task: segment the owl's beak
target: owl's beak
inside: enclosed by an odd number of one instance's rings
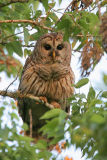
[[[52,54],[53,60],[55,60],[55,55],[56,57],[55,51],[54,49]]]

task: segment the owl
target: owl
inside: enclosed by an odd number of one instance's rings
[[[63,41],[63,35],[60,33],[48,33],[40,37],[36,44],[33,52],[27,59],[23,69],[21,78],[18,91],[19,90],[22,94],[32,94],[33,96],[44,97],[48,100],[47,101],[55,107],[59,107],[64,110],[68,112],[70,107],[70,106],[67,101],[67,98],[71,97],[74,91],[74,89],[72,85],[74,82],[74,74],[70,66],[71,58],[71,47],[69,43],[65,41]],[[44,124],[44,121],[39,119],[45,112],[49,110],[46,106],[42,104],[38,104],[34,101],[30,99],[24,98],[26,99],[20,99],[18,100],[19,112],[24,122],[25,122],[29,125],[30,121],[29,114],[29,109],[31,109],[32,113],[32,119],[33,131],[37,133],[38,133],[38,129]]]

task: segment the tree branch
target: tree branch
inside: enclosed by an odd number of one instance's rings
[[[52,31],[53,29],[46,26],[40,25],[42,24],[35,22],[37,21],[29,20],[0,20],[0,23],[27,23],[32,24],[36,26],[38,26],[44,29]]]
[[[12,84],[18,79],[21,68],[22,67],[20,67],[16,77],[9,85],[6,89],[6,93],[7,91]]]
[[[29,113],[30,123],[30,136],[32,139],[32,128],[33,124],[32,115],[32,111],[33,110],[29,109]]]
[[[61,20],[65,14],[65,13],[68,9],[74,2],[74,0],[71,2],[70,3],[66,8],[64,12],[60,18],[59,20],[58,18],[58,22],[57,20],[56,24],[61,21]]]
[[[19,32],[14,34],[12,34],[3,38],[2,37],[2,41],[9,38],[16,36],[20,34],[24,33],[24,31]],[[32,28],[27,31],[32,31],[34,29]]]
[[[0,95],[4,97],[7,97],[5,96],[15,99],[19,98],[20,99],[27,98],[37,101],[35,102],[40,102],[38,103],[43,104],[50,109],[54,109],[55,107],[47,102],[45,102],[38,97],[34,96],[30,94],[22,94],[18,91],[13,92],[9,91],[2,90],[4,91],[0,90]]]
[[[11,4],[19,2],[20,3],[25,3],[29,1],[30,0],[10,0],[9,2],[5,3],[0,3],[0,8],[7,6]]]

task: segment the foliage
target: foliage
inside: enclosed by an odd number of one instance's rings
[[[64,13],[61,9],[54,9],[57,2],[56,0],[0,0],[0,72],[5,72],[9,78],[12,74],[14,76],[19,76],[18,73],[22,67],[21,62],[17,59],[18,55],[20,58],[25,57],[31,53],[31,47],[33,48],[35,42],[39,37],[45,33],[50,32],[62,32],[64,35],[64,40],[70,41],[72,44],[72,50],[82,53],[81,54],[80,58],[82,74],[84,76],[89,75],[98,63],[106,50],[105,42],[106,42],[105,36],[104,32],[107,24],[105,15],[103,26],[102,24],[100,32],[100,28],[102,13],[101,11],[105,8],[107,4],[106,0],[91,0],[87,1],[87,0],[70,1],[70,5],[66,8]],[[66,145],[69,146],[74,143],[78,149],[79,146],[83,152],[83,155],[87,154],[87,157],[96,160],[107,160],[107,154],[106,150],[107,146],[107,122],[107,104],[106,100],[107,96],[107,91],[104,91],[97,93],[91,85],[87,96],[83,94],[77,93],[72,96],[68,101],[72,106],[72,112],[71,116],[68,116],[67,113],[61,110],[57,109],[52,110],[46,113],[40,118],[48,120],[47,121],[46,125],[40,128],[44,135],[47,134],[49,139],[52,139],[48,144],[46,140],[39,140],[36,144],[32,143],[33,139],[18,133],[17,130],[18,123],[15,122],[20,120],[19,119],[17,114],[13,112],[8,114],[11,119],[12,127],[10,128],[6,123],[4,128],[2,124],[3,122],[2,118],[6,107],[10,107],[9,103],[0,104],[0,160],[17,160],[32,159],[38,160],[42,158],[46,160],[50,158],[52,154],[48,149],[51,145],[54,145],[64,138],[65,133],[69,132],[71,138],[71,142],[66,142]],[[78,89],[83,86],[89,82],[88,78],[84,78],[74,85],[75,88]],[[107,86],[107,75],[104,75],[104,81]],[[16,109],[14,103],[11,103],[12,109]],[[59,0],[59,7],[64,0]],[[101,34],[103,34],[103,40],[102,42]],[[58,14],[61,14],[61,17],[59,18]],[[24,125],[24,129],[26,129],[26,125]],[[64,126],[68,124],[67,128]]]
[[[107,159],[107,155],[106,151],[107,143],[106,138],[107,140],[107,133],[106,135],[107,129],[107,122],[106,124],[107,118],[107,102],[105,98],[107,98],[107,91],[101,92],[97,94],[93,88],[94,87],[90,87],[87,97],[85,94],[75,93],[69,100],[71,104],[72,108],[71,115],[67,120],[64,119],[68,116],[63,112],[65,111],[59,111],[53,110],[53,112],[50,111],[46,113],[45,114],[42,118],[46,119],[48,118],[52,118],[52,120],[47,121],[47,123],[42,129],[44,134],[48,133],[48,137],[54,137],[54,140],[50,142],[52,143],[57,142],[63,138],[64,133],[69,132],[71,137],[71,142],[67,145],[76,144],[77,149],[79,146],[83,151],[83,155],[87,154],[87,158],[91,158],[94,160],[98,160],[102,159],[106,160]],[[81,79],[76,85],[78,84],[78,88],[82,87],[81,86],[87,80]],[[64,127],[67,122],[69,126],[65,131]],[[52,129],[53,127],[54,131]]]
[[[90,158],[98,160],[101,159],[107,159],[106,149],[107,143],[106,138],[107,140],[107,133],[106,135],[107,128],[106,120],[107,122],[107,103],[106,99],[107,93],[106,91],[96,94],[95,89],[94,91],[93,87],[90,87],[89,91],[87,96],[83,94],[76,94],[70,99],[72,106],[72,111],[71,122],[73,123],[69,123],[69,127],[68,130],[71,134],[71,143],[74,144],[72,143],[76,144],[77,147],[81,147],[81,148],[83,151],[83,156],[86,152],[87,153],[87,157]]]
[[[106,142],[107,136],[106,132],[107,130],[107,122],[106,124],[107,118],[107,101],[105,101],[107,97],[107,91],[101,92],[97,94],[93,88],[94,87],[90,87],[87,97],[85,94],[76,93],[68,100],[71,104],[72,108],[71,114],[69,117],[65,111],[58,109],[54,109],[47,112],[41,117],[41,119],[45,119],[47,120],[46,125],[45,125],[40,129],[43,133],[43,135],[47,135],[48,139],[52,140],[48,142],[48,144],[46,140],[39,140],[36,144],[30,143],[34,140],[30,138],[17,133],[17,129],[19,118],[17,114],[12,112],[13,113],[9,113],[11,119],[12,127],[10,128],[6,124],[4,128],[2,125],[2,119],[3,113],[5,108],[4,105],[10,107],[8,103],[3,103],[5,104],[0,107],[0,118],[1,116],[0,123],[0,150],[2,154],[0,154],[0,158],[1,160],[8,159],[20,159],[35,159],[39,160],[40,158],[49,159],[49,158],[52,154],[51,152],[47,151],[47,148],[58,143],[60,140],[64,139],[64,136],[66,132],[70,133],[71,140],[70,142],[66,141],[66,146],[69,146],[68,147],[72,144],[76,144],[77,149],[79,146],[83,151],[83,155],[87,154],[87,158],[91,158],[94,160],[107,159],[107,154],[106,150],[107,144],[107,140]],[[82,86],[86,84],[86,80],[89,80],[87,79],[83,79],[76,83],[75,85],[78,89]],[[11,102],[12,110],[16,109],[15,103]],[[22,128],[27,129],[26,125],[24,124]],[[35,152],[36,149],[39,149],[39,152]],[[68,127],[65,127],[66,124],[68,124]]]
[[[16,0],[12,1],[10,0],[6,1],[4,0],[0,0],[0,36],[0,54],[3,58],[0,58],[0,63],[1,67],[0,71],[4,71],[5,70],[8,75],[12,74],[15,76],[21,65],[20,62],[16,62],[16,58],[13,59],[12,63],[9,63],[9,59],[6,57],[12,57],[15,52],[18,56],[22,57],[24,52],[25,57],[29,52],[29,46],[33,47],[34,45],[33,41],[37,40],[42,34],[48,32],[49,30],[55,32],[53,31],[58,31],[63,32],[65,40],[72,39],[72,50],[78,41],[81,43],[79,45],[75,50],[80,50],[84,49],[86,43],[87,45],[87,51],[90,46],[89,46],[87,42],[91,40],[93,44],[97,44],[98,48],[97,55],[93,56],[92,54],[87,52],[89,54],[90,58],[90,59],[94,59],[93,62],[93,66],[91,65],[92,69],[94,67],[96,63],[95,59],[99,54],[103,55],[101,43],[101,39],[99,34],[100,24],[101,19],[100,21],[99,11],[98,11],[94,13],[89,11],[90,8],[83,6],[85,5],[89,5],[87,1],[79,1],[76,5],[76,1],[72,1],[68,8],[66,9],[64,15],[63,12],[57,9],[57,10],[54,9],[56,2],[55,0],[51,2],[47,0],[39,2],[40,1],[28,0],[23,0],[23,4],[21,0]],[[91,7],[90,5],[92,12],[96,7],[97,9],[97,1],[94,2],[90,1]],[[86,72],[90,67],[90,65],[85,66],[83,66],[87,64],[82,63],[83,73],[86,69]],[[107,5],[105,1],[103,1],[102,3],[101,1],[102,8]],[[58,13],[62,14],[60,20],[57,15]],[[10,20],[9,24],[8,22],[7,24],[6,20]],[[59,4],[61,4],[61,0],[59,0]],[[13,64],[14,62],[14,69],[12,68]],[[36,23],[37,24],[31,23],[31,22],[31,21]],[[24,19],[28,21],[25,23]],[[91,51],[95,52],[93,47],[93,50]],[[98,60],[100,60],[101,56],[100,57]],[[76,7],[75,9],[72,7]]]
[[[4,102],[4,103],[0,108],[0,153],[0,160],[24,160],[29,159],[36,160],[40,159],[40,157],[45,159],[46,160],[47,160],[47,156],[49,158],[51,155],[51,153],[46,150],[47,145],[45,141],[38,141],[38,143],[36,144],[30,143],[33,142],[33,139],[29,137],[25,136],[24,137],[21,133],[23,133],[27,128],[26,124],[23,124],[22,129],[19,135],[17,129],[18,125],[19,117],[17,113],[9,112],[7,116],[8,116],[8,120],[10,118],[11,123],[11,127],[10,128],[7,124],[3,125],[3,121],[2,118],[4,114],[2,113],[5,111],[5,107],[4,106],[12,107],[13,110],[18,110],[13,102],[10,104]],[[37,153],[36,150],[41,148],[42,152]]]

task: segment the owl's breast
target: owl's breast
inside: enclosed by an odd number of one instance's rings
[[[74,74],[72,74],[72,71],[70,72],[63,77],[59,79],[52,79],[48,81],[45,81],[42,79],[39,85],[40,86],[38,90],[35,94],[38,96],[43,96],[47,97],[47,98],[49,102],[54,101],[55,101],[61,104],[63,110],[67,105],[67,98],[71,97],[73,95],[74,91],[74,89],[71,84],[74,83]]]
[[[45,96],[50,99],[59,101],[59,100],[63,99],[62,100],[69,97],[73,94],[74,90],[74,89],[71,85],[74,81],[74,75],[72,71],[73,70],[69,70],[71,71],[61,77],[60,75],[60,78],[55,75],[56,76],[54,78],[50,77],[49,78],[47,74],[46,77],[47,75],[46,79],[43,78],[38,76],[34,76],[36,77],[34,81],[33,79],[33,84],[31,86],[29,91],[30,93],[35,95],[36,96]],[[54,74],[51,73],[51,76],[54,76]]]
[[[74,74],[70,68],[70,71],[67,67],[63,68],[61,66],[57,66],[57,67],[53,65],[54,66],[48,67],[42,67],[38,66],[38,70],[33,67],[29,67],[23,75],[22,78],[19,88],[19,90],[23,93],[27,93],[32,94],[35,96],[44,96],[51,100],[54,100],[60,102],[58,101],[63,100],[69,97],[73,94],[74,90],[74,89],[71,85],[73,82],[74,84]],[[59,67],[59,69],[56,68]]]
[[[61,77],[61,78],[57,80],[57,79],[55,80],[53,79],[47,82],[47,94],[46,92],[47,97],[49,97],[51,99],[61,101],[59,100],[63,100],[69,97],[73,94],[74,90],[74,88],[70,85],[73,83],[74,79],[73,79],[74,77],[69,73],[67,74],[63,77]]]
[[[47,65],[37,65],[35,69],[35,70],[39,77],[47,81],[51,80],[54,79],[52,80],[57,80],[63,77],[70,72],[70,67],[66,66],[63,65],[58,63],[53,63],[55,64]]]

